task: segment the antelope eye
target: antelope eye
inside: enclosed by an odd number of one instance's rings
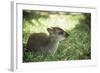
[[[59,32],[60,35],[64,34],[64,32]]]

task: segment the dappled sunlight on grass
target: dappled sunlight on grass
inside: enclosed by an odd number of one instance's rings
[[[34,24],[26,23],[25,22],[24,26],[27,25],[27,28],[24,28],[24,30],[30,29],[30,33],[33,32],[42,32],[40,31],[44,32],[48,32],[45,30],[49,27],[59,27],[66,30],[73,30],[71,29],[76,28],[74,27],[78,24],[80,24],[80,19],[84,19],[84,16],[82,14],[78,13],[76,14],[71,14],[67,15],[59,14],[49,14],[49,17],[45,19],[45,18],[40,17],[38,20],[34,19],[32,19],[32,23]]]

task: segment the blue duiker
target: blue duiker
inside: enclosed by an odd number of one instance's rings
[[[44,33],[34,33],[30,35],[28,41],[27,40],[27,45],[26,46],[28,50],[32,51],[33,54],[42,55],[46,55],[51,54],[51,55],[55,54],[56,51],[58,47],[60,41],[64,40],[65,38],[69,36],[69,34],[62,29],[58,27],[50,27],[52,28],[47,28],[47,30],[49,33],[49,35],[47,35]]]

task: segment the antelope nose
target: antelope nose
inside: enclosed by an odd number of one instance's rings
[[[66,37],[70,36],[69,35],[66,31],[65,36]]]

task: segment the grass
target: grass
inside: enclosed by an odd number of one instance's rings
[[[45,55],[38,56],[34,55],[30,52],[24,52],[23,57],[23,62],[34,62],[49,61],[58,61],[73,60],[80,60],[87,59],[91,59],[91,36],[90,29],[86,26],[88,25],[83,24],[85,25],[80,25],[76,26],[73,30],[69,31],[70,36],[59,44],[59,46],[55,54],[53,55],[49,55],[45,56]]]

